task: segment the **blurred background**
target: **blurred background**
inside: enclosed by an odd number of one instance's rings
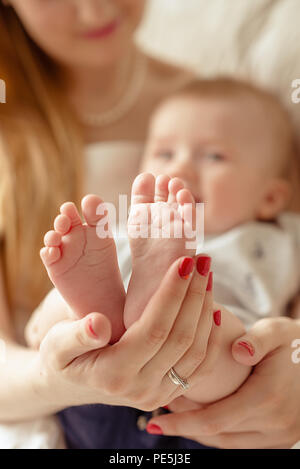
[[[299,129],[298,134],[300,142],[300,104],[293,103],[291,99],[292,90],[291,84],[294,79],[300,78],[300,0],[149,0],[148,13],[138,35],[139,44],[152,54],[192,68],[205,78],[217,74],[231,74],[235,76],[248,78],[275,91],[290,109],[296,124]]]

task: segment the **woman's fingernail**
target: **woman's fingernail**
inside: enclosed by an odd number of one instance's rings
[[[202,256],[197,259],[197,270],[199,274],[203,276],[207,276],[210,270],[211,262],[211,258],[208,256]]]
[[[210,272],[209,274],[208,281],[206,289],[206,291],[212,291],[213,283],[213,272]]]
[[[161,407],[165,409],[168,410],[169,410],[169,408],[166,404],[166,406]]]
[[[181,278],[188,279],[189,277],[189,276],[193,270],[194,266],[194,261],[192,258],[186,257],[181,263],[179,269],[179,274]]]
[[[92,318],[90,318],[87,323],[87,326],[89,331],[94,338],[98,338],[98,335],[96,333],[93,328],[92,322]]]
[[[158,426],[159,425],[149,423],[146,428],[146,431],[151,434],[162,435],[163,433],[162,429]]]
[[[255,352],[255,350],[253,346],[249,343],[245,341],[241,341],[236,344],[246,349],[251,356],[253,356]]]
[[[214,321],[217,326],[220,326],[221,324],[221,311],[219,310],[217,311],[215,311],[213,315]]]

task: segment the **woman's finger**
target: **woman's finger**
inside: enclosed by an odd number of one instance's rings
[[[256,322],[252,328],[247,333],[235,340],[232,346],[232,354],[234,359],[239,363],[252,366],[258,363],[269,353],[285,343],[287,337],[290,337],[290,329],[291,321],[289,318],[281,317],[279,318],[265,318]]]
[[[174,412],[176,413],[188,411],[193,410],[198,410],[204,408],[204,406],[193,401],[183,396],[180,396],[169,403],[165,408],[167,408],[170,412]]]
[[[45,362],[51,367],[58,370],[63,369],[76,358],[90,351],[105,347],[109,342],[111,338],[111,325],[109,320],[103,314],[97,313],[91,313],[79,320],[74,321],[70,320],[63,321],[55,325],[48,333],[41,344],[40,351]]]
[[[210,272],[203,303],[201,306],[200,316],[196,328],[193,344],[179,361],[175,366],[176,370],[179,374],[184,373],[187,377],[191,377],[193,373],[197,370],[206,359],[209,340],[211,336],[213,321],[213,305],[212,282],[213,274]],[[186,313],[188,318],[189,309],[187,307]],[[190,295],[188,290],[187,297]]]
[[[147,364],[142,371],[145,379],[150,379],[155,369],[161,371],[161,379],[165,377],[165,381],[170,391],[177,390],[175,384],[165,375],[173,366],[178,374],[183,378],[187,378],[194,369],[199,365],[200,355],[203,359],[203,351],[198,348],[194,347],[194,355],[188,357],[188,361],[182,358],[193,345],[206,294],[206,290],[208,283],[211,258],[204,255],[197,257],[196,264],[197,267],[186,294],[175,322],[167,340],[156,355],[151,361],[151,363]],[[207,331],[203,331],[204,336]]]
[[[146,307],[141,317],[134,323],[130,327],[121,338],[118,343],[113,346],[116,352],[119,356],[119,369],[138,370],[143,368],[157,353],[168,338],[180,309],[193,275],[194,269],[194,259],[187,257],[175,261],[170,268],[164,278],[158,290],[153,296]],[[158,371],[162,368],[159,364]]]
[[[251,417],[257,401],[259,403],[260,396],[253,398],[255,391],[255,384],[248,386],[244,386],[236,393],[226,398],[199,410],[195,410],[166,414],[154,418],[148,423],[154,424],[160,427],[164,435],[176,435],[180,436],[186,434],[197,437],[197,435],[210,436],[226,432]]]
[[[266,439],[264,435],[259,432],[251,432],[229,433],[219,434],[213,437],[207,437],[199,435],[197,439],[202,444],[211,448],[226,449],[272,449],[272,440],[266,443]],[[191,439],[189,435],[184,436]]]
[[[226,433],[217,435],[213,437],[202,437],[200,434],[197,440],[202,444],[211,448],[226,449],[290,449],[292,444],[287,438],[286,443],[287,444],[283,444],[282,438],[279,439],[277,445],[275,439],[260,432],[254,431],[250,432]],[[186,438],[191,438],[191,436],[185,435]]]
[[[252,418],[241,422],[234,427],[234,431],[237,433],[244,432],[251,432],[264,427],[265,429],[270,428],[276,428],[276,416],[266,425],[266,413],[262,410],[261,415],[257,416],[252,416]],[[175,399],[168,404],[168,406],[165,406],[169,411],[176,414],[185,412],[193,410],[195,411],[202,410],[208,407],[207,405],[203,404],[199,404],[183,396],[178,397],[180,398]],[[193,436],[195,437],[195,433]]]
[[[211,370],[214,359],[219,354],[219,350],[215,349],[219,347],[218,341],[216,339],[215,329],[212,334],[212,320],[213,300],[211,291],[206,291],[204,302],[193,343],[184,355],[179,359],[177,363],[173,364],[173,368],[179,376],[185,379],[191,388],[195,385],[201,376],[206,379],[208,369]],[[162,385],[165,392],[169,391],[171,401],[181,395],[184,391],[181,386],[176,385],[172,382],[167,374],[164,375]],[[209,341],[213,344],[207,355],[208,341]]]

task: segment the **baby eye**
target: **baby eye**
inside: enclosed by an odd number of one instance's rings
[[[217,162],[224,161],[225,158],[224,155],[221,154],[216,152],[210,152],[212,153],[208,153],[205,155],[205,159],[209,160],[207,161]]]
[[[166,160],[170,160],[173,156],[173,151],[169,150],[160,150],[156,152],[156,156],[160,158],[162,158]]]

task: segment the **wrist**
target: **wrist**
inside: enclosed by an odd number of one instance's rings
[[[43,410],[38,414],[49,415],[55,413],[71,405],[69,402],[65,402],[65,398],[68,393],[60,393],[58,383],[55,384],[54,373],[52,377],[41,365],[40,356],[40,352],[34,352],[25,371],[24,379],[28,380],[31,389],[31,393],[35,401],[38,408]]]

